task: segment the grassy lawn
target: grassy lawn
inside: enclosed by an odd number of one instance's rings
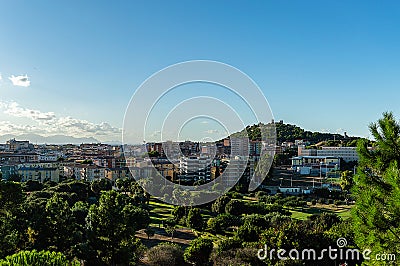
[[[335,213],[339,216],[344,219],[348,219],[351,215],[350,213],[351,207],[346,205],[338,206],[331,205],[325,204],[317,204],[313,206],[309,204],[307,207],[299,208],[292,208],[288,209],[292,214],[292,218],[302,220],[306,219],[313,214],[317,214],[325,212]],[[151,224],[154,226],[161,224],[166,220],[173,217],[171,212],[174,207],[173,205],[168,204],[161,202],[156,199],[151,199],[149,204],[150,208]],[[205,222],[214,215],[208,210],[202,208],[202,213]],[[253,202],[257,201],[254,198],[245,196],[242,200],[246,202]],[[218,238],[217,235],[213,237]]]
[[[343,219],[348,219],[351,215],[350,210],[351,212],[351,206],[346,205],[340,206],[329,205],[323,204],[318,204],[314,206],[303,207],[303,209],[297,208],[299,209],[290,209],[290,210],[292,214],[292,218],[297,219],[303,220],[307,219],[307,217],[312,215],[313,214],[317,214],[325,212],[334,213],[341,217]]]
[[[172,216],[171,212],[173,208],[173,205],[171,205],[164,203],[159,202],[153,199],[149,202],[150,211],[151,223],[152,225],[156,225],[160,224],[165,220],[166,220],[173,217]]]

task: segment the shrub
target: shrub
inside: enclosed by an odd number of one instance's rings
[[[184,257],[185,261],[192,263],[196,265],[204,265],[208,264],[211,252],[212,252],[213,246],[212,240],[201,237],[194,240],[190,243],[189,247],[187,247],[184,253]]]
[[[193,229],[198,230],[202,230],[204,224],[203,223],[203,219],[201,214],[200,209],[196,208],[191,208],[187,216],[186,222],[187,226]]]
[[[239,200],[232,200],[228,202],[225,207],[225,212],[229,214],[235,215],[237,216],[241,214],[245,211],[246,211],[244,207],[245,207],[245,203]]]
[[[149,249],[147,253],[148,261],[149,259],[149,264],[153,266],[179,266],[184,265],[183,251],[178,245],[170,243],[162,243]]]
[[[255,193],[255,197],[258,199],[260,199],[260,197],[267,196],[269,196],[267,195],[269,194],[264,191],[259,191]]]
[[[66,265],[77,266],[81,264],[76,260],[72,261],[68,261],[65,255],[59,252],[41,251],[31,250],[33,251],[21,251],[15,254],[8,256],[3,260],[0,260],[0,265],[8,266],[17,265],[24,265],[28,266],[32,265],[55,266],[62,266]]]
[[[229,203],[231,199],[227,196],[225,195],[219,198],[213,203],[211,208],[213,212],[218,213],[223,213],[225,212],[225,208],[228,203]]]

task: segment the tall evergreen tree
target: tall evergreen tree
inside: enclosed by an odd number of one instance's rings
[[[356,244],[363,249],[369,249],[373,252],[370,257],[374,258],[377,253],[392,253],[396,254],[400,249],[400,173],[399,169],[400,163],[400,125],[395,119],[392,113],[384,113],[382,118],[369,126],[371,133],[376,141],[373,149],[368,148],[368,144],[366,140],[360,140],[358,144],[358,150],[360,158],[360,162],[357,173],[354,179],[355,183],[352,191],[356,199],[356,205],[353,211],[355,238]],[[372,261],[364,261],[368,265],[374,265],[376,262]],[[380,265],[385,265],[382,260]]]

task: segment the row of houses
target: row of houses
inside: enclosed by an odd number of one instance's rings
[[[60,177],[74,178],[78,180],[82,180],[91,181],[104,178],[114,181],[119,178],[133,178],[128,167],[113,167],[109,168],[91,164],[70,163],[56,162],[41,162],[39,163],[6,164],[0,165],[0,170],[2,174],[2,179],[8,180],[10,179],[17,178],[23,181],[33,180],[43,182],[48,181],[59,182]]]

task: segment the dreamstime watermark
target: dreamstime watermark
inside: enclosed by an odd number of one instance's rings
[[[249,164],[254,158],[250,158],[248,150],[239,148],[249,146],[250,141],[246,131],[236,140],[230,139],[232,148],[228,157],[228,164],[220,176],[211,179],[208,175],[218,148],[216,143],[223,138],[244,129],[250,124],[248,118],[252,116],[251,123],[260,125],[261,144],[258,148],[260,153],[256,160],[250,163],[256,166],[253,175],[249,177],[249,191],[255,190],[262,182],[270,169],[275,154],[276,132],[271,109],[263,93],[251,78],[235,67],[219,62],[203,60],[197,60],[175,64],[159,71],[143,82],[135,91],[127,107],[124,118],[122,138],[124,146],[124,155],[132,175],[148,193],[168,203],[179,205],[200,205],[213,201],[224,194],[237,183]],[[225,130],[223,135],[205,137],[201,143],[206,152],[197,154],[197,158],[182,152],[182,131],[185,126],[195,119],[202,119],[205,125],[211,121]],[[195,95],[185,97],[188,90],[177,91],[185,86],[199,86],[201,85],[214,86],[212,93],[198,88]],[[183,176],[176,179],[192,178],[203,182],[193,185],[184,185],[172,180],[177,174]],[[156,160],[149,157],[148,151],[156,151],[164,155],[163,160]],[[229,91],[229,96],[222,96],[214,91]],[[216,130],[212,128],[206,128],[205,132],[212,133]],[[228,101],[232,98],[237,98],[236,102]],[[184,170],[186,176],[181,175]]]
[[[375,255],[375,257],[371,257],[372,250],[366,249],[362,251],[358,249],[346,248],[347,244],[347,240],[344,238],[338,238],[336,243],[337,247],[330,246],[326,249],[318,251],[312,248],[308,248],[300,250],[296,249],[287,250],[285,249],[273,249],[269,250],[266,244],[263,249],[259,249],[257,253],[258,259],[263,260],[267,259],[272,260],[278,259],[279,260],[311,260],[313,261],[330,259],[328,260],[355,261],[366,260],[389,261],[396,261],[396,255],[388,253],[380,253]],[[347,266],[347,263],[343,264]]]

